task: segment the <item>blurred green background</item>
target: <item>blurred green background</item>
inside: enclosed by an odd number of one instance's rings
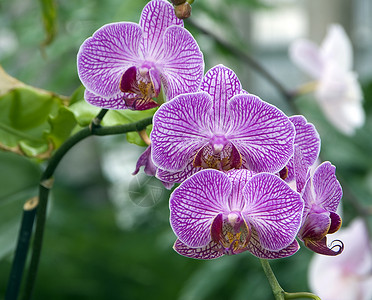
[[[196,261],[179,256],[171,249],[175,237],[169,225],[168,199],[170,192],[162,188],[157,181],[142,176],[132,177],[136,160],[144,148],[128,143],[124,136],[90,138],[73,148],[64,159],[57,170],[49,208],[43,251],[34,295],[34,299],[178,299],[182,300],[229,299],[273,299],[270,288],[257,259],[248,253],[211,261]],[[364,10],[365,0],[355,1],[350,14],[350,1],[333,0],[326,4],[321,1],[261,1],[257,0],[219,1],[196,0],[193,6],[192,20],[236,47],[252,55],[291,91],[308,79],[290,63],[287,52],[288,44],[298,36],[309,36],[319,42],[325,34],[327,24],[338,21],[346,28],[354,44],[356,70],[363,85],[367,118],[365,126],[350,138],[339,133],[325,120],[311,95],[304,96],[296,100],[297,107],[317,128],[322,139],[322,157],[337,166],[338,175],[344,185],[343,217],[345,225],[357,215],[353,202],[355,197],[363,204],[370,205],[372,192],[372,76],[372,46],[367,37],[371,34],[371,4]],[[147,1],[140,0],[72,1],[57,1],[56,34],[51,44],[42,48],[46,35],[42,22],[41,1],[1,0],[0,5],[0,63],[7,73],[27,84],[68,96],[81,86],[76,71],[76,55],[81,43],[103,24],[119,21],[138,21],[142,8]],[[1,151],[0,156],[0,299],[4,295],[24,201],[37,194],[38,179],[46,163]],[[195,36],[205,56],[206,70],[218,63],[223,63],[236,72],[246,90],[279,107],[289,115],[294,113],[275,88],[249,65],[239,60],[206,34],[201,33],[187,22],[186,26]],[[307,267],[312,253],[303,247],[297,254],[289,258],[273,261],[272,266],[285,291],[304,291],[309,289],[307,283]],[[322,16],[314,13],[323,10]]]

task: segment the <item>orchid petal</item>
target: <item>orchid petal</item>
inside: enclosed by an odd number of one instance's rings
[[[243,194],[246,202],[246,204],[242,213],[246,219],[256,230],[262,247],[268,250],[280,250],[288,246],[293,242],[301,224],[303,208],[304,204],[299,194],[291,189],[285,182],[278,177],[274,175],[266,173],[261,173],[254,176],[246,185],[243,190]]]
[[[89,103],[95,106],[103,108],[116,110],[123,109],[127,109],[129,108],[127,104],[124,99],[124,93],[120,92],[112,97],[105,98],[96,94],[93,93],[86,89],[84,95],[85,100]]]
[[[125,22],[107,24],[99,29],[81,45],[77,58],[78,73],[81,81],[88,90],[103,97],[108,98],[114,97],[120,92],[119,87],[120,81],[123,74],[126,69],[138,63],[138,49],[140,40],[142,36],[142,30],[139,25],[132,23]]]
[[[353,72],[343,72],[336,64],[331,64],[326,68],[315,94],[320,106],[328,120],[339,130],[346,135],[352,135],[355,131],[355,129],[361,127],[365,121],[365,113],[362,106],[362,102],[363,96],[361,88],[356,76]]]
[[[289,55],[292,61],[301,69],[308,74],[314,78],[319,79],[323,71],[325,63],[321,57],[319,49],[317,45],[310,41],[302,39],[299,39],[292,43],[289,49]]]
[[[308,163],[304,163],[302,159],[303,155],[299,145],[295,145],[295,147],[293,159],[293,169],[294,177],[296,181],[296,188],[297,192],[301,193],[303,190],[306,183],[310,176],[309,166]]]
[[[139,172],[140,168],[140,167],[144,166],[144,170],[146,174],[151,176],[155,176],[157,168],[156,167],[152,162],[151,157],[151,146],[148,146],[144,152],[141,155],[138,160],[136,164],[136,168],[132,175],[136,175]]]
[[[278,251],[270,251],[262,247],[260,243],[259,238],[256,231],[252,229],[250,242],[247,247],[247,251],[248,251],[257,257],[264,259],[275,259],[282,258],[290,256],[294,254],[298,251],[300,247],[297,241],[295,240],[288,246]]]
[[[198,167],[194,167],[193,164],[193,157],[191,157],[191,159],[187,164],[185,168],[180,171],[171,171],[165,170],[158,168],[157,171],[156,176],[159,180],[170,183],[170,184],[179,183],[183,182],[185,180],[189,177],[201,170],[204,168]]]
[[[336,177],[335,172],[335,167],[331,163],[327,161],[318,166],[313,175],[312,179],[314,190],[316,197],[316,203],[325,209],[330,212],[336,212],[337,208],[342,197],[342,188]]]
[[[327,235],[331,224],[331,220],[329,216],[329,212],[325,211],[320,213],[316,212],[310,212],[306,217],[300,230],[299,235],[300,240],[320,240]]]
[[[353,61],[352,60],[353,55],[352,46],[350,41],[344,30],[341,26],[337,24],[332,24],[329,28],[326,36],[321,45],[320,50],[320,54],[324,61],[333,61],[343,70],[351,70]]]
[[[320,240],[316,240],[306,239],[304,240],[305,244],[305,246],[309,248],[311,250],[317,253],[330,256],[335,256],[341,254],[344,248],[344,244],[339,240],[332,241],[330,245],[327,245],[327,237],[325,236]]]
[[[172,26],[165,31],[163,44],[164,50],[163,57],[157,64],[162,68],[163,84],[168,101],[180,94],[193,92],[197,91],[203,76],[204,66],[203,54],[200,50],[198,45],[193,37],[186,29],[174,26]]]
[[[224,173],[214,170],[202,170],[186,180],[179,187],[175,189],[170,198],[170,220],[173,230],[177,236],[182,242],[191,247],[202,247],[207,245],[211,240],[211,225],[215,217],[220,213],[228,211],[228,197],[231,192],[232,187],[229,179]]]
[[[155,60],[159,59],[162,55],[163,47],[163,36],[166,29],[172,25],[183,26],[183,21],[177,18],[174,13],[174,9],[172,5],[168,2],[163,0],[155,0],[149,2],[144,8],[142,12],[139,24],[143,31],[143,38],[141,42],[141,49],[144,57],[151,58],[151,60]]]
[[[304,167],[309,167],[313,165],[318,157],[320,150],[320,137],[313,124],[307,122],[306,118],[300,115],[289,117],[289,119],[294,125],[296,134],[295,135],[294,144],[298,146],[300,151],[301,157],[301,162],[306,166]],[[287,165],[288,169],[288,175],[285,181],[289,182],[294,179],[294,173],[293,158],[291,158]]]
[[[224,129],[228,123],[230,119],[230,114],[227,107],[228,105],[228,101],[234,96],[242,93],[242,87],[240,82],[238,78],[234,72],[230,69],[222,65],[217,65],[209,70],[204,77],[201,85],[201,89],[211,95],[214,101],[213,104],[213,117],[212,121],[214,125],[213,130],[217,132]]]
[[[229,198],[229,207],[231,211],[242,211],[245,202],[242,191],[247,182],[251,179],[254,174],[254,173],[250,171],[245,169],[242,169],[238,170],[234,169],[229,171],[226,174],[230,179],[232,182],[232,192]]]
[[[155,165],[162,169],[170,171],[179,171],[185,168],[191,157],[195,156],[197,151],[208,142],[208,138],[210,134],[208,127],[209,121],[209,116],[212,103],[210,97],[207,93],[201,92],[200,93],[180,95],[173,100],[162,105],[154,115],[153,128],[151,135],[152,147],[152,158]]]
[[[289,120],[279,109],[261,100],[257,97],[253,95],[236,95],[230,101],[231,125],[226,136],[236,147],[240,153],[244,156],[249,169],[255,172],[278,172],[286,165],[293,153],[293,142],[295,133],[293,124]]]
[[[218,258],[224,255],[220,245],[212,241],[208,244],[205,246],[196,248],[192,248],[183,243],[178,239],[177,239],[173,247],[176,252],[181,255],[187,257],[197,259],[213,259]]]

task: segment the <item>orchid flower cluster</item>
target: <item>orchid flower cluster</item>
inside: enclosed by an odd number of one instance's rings
[[[336,212],[343,193],[335,174],[335,167],[329,162],[324,162],[311,172],[320,152],[320,139],[315,127],[300,115],[288,117],[281,110],[244,90],[236,74],[230,69],[222,65],[217,65],[205,73],[203,55],[195,39],[183,26],[183,21],[176,17],[171,4],[163,0],[153,0],[144,7],[139,24],[124,22],[109,24],[102,27],[83,43],[78,54],[78,70],[80,79],[86,88],[85,97],[89,103],[103,108],[143,110],[159,106],[153,118],[153,128],[150,136],[151,144],[139,158],[135,174],[143,165],[147,174],[156,176],[168,188],[177,185],[170,197],[170,224],[177,237],[174,248],[180,255],[200,259],[211,259],[247,251],[260,258],[272,259],[290,256],[297,252],[299,247],[296,237],[313,251],[327,255],[337,255],[343,251],[343,242],[328,247],[327,235],[335,232],[341,227],[341,218]]]

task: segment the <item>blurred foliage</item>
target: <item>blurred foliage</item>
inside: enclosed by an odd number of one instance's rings
[[[165,193],[155,206],[150,208],[134,207],[137,211],[146,212],[128,229],[120,228],[116,221],[118,212],[108,192],[110,185],[104,177],[94,178],[90,169],[100,168],[102,157],[110,153],[100,152],[94,147],[78,146],[68,155],[87,164],[65,163],[67,171],[57,174],[47,223],[45,241],[34,298],[39,299],[163,299],[197,300],[218,299],[272,299],[271,291],[257,259],[248,253],[207,262],[188,259],[178,255],[171,249],[175,238],[169,225],[168,200],[169,193]],[[82,42],[103,24],[122,20],[137,22],[146,0],[42,1],[5,0],[0,3],[0,61],[7,73],[23,82],[11,80],[12,88],[3,89],[0,79],[0,145],[16,148],[30,156],[46,156],[70,135],[89,123],[100,110],[85,103],[76,68],[76,55]],[[362,202],[370,204],[372,189],[372,163],[370,156],[372,149],[372,83],[368,77],[364,87],[367,124],[352,138],[346,137],[335,131],[324,118],[311,96],[299,98],[296,103],[307,119],[315,124],[322,139],[322,157],[337,166],[338,175]],[[0,284],[0,298],[4,295],[23,204],[28,199],[36,195],[38,182],[43,166],[40,161],[5,152],[0,152]],[[204,19],[209,28],[232,43],[249,51],[253,50],[243,39],[244,30],[235,12],[269,8],[265,2],[257,0],[221,1],[196,0],[193,4],[193,19]],[[291,258],[273,261],[273,269],[284,289],[290,291],[308,290],[306,274],[311,252],[304,248]],[[250,91],[255,88],[243,71],[249,67],[215,44],[209,37],[192,30],[204,54],[207,69],[217,63],[223,63],[237,71],[244,87]],[[104,118],[103,125],[114,125],[137,120],[155,112],[110,111]],[[344,219],[346,225],[356,214],[349,193],[344,194]],[[128,141],[143,145],[137,133],[127,134]],[[42,55],[40,44],[51,42],[44,50],[46,55]],[[87,170],[79,181],[74,176],[82,170]],[[124,195],[122,201],[134,206]],[[106,193],[96,192],[100,186]]]
[[[45,33],[46,33],[46,37],[42,44],[42,48],[50,44],[53,40],[56,34],[57,28],[56,29],[57,17],[57,9],[56,4],[54,0],[40,0],[40,4],[41,6],[44,25]]]

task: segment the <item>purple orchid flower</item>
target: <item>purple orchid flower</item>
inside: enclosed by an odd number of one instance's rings
[[[342,188],[335,175],[335,167],[331,163],[327,161],[318,166],[313,175],[307,179],[302,192],[302,197],[305,203],[303,222],[298,237],[303,240],[306,246],[315,252],[326,255],[339,255],[343,250],[343,243],[339,241],[342,244],[331,244],[331,249],[327,245],[327,234],[331,234],[337,231],[341,226],[342,222],[341,218],[336,212],[338,206],[342,197]],[[333,250],[337,247],[337,251]]]
[[[275,175],[267,173],[256,174],[248,170],[233,170],[225,172],[210,169],[200,171],[183,182],[179,187],[175,189],[170,198],[170,219],[171,225],[178,239],[175,243],[174,248],[179,254],[192,258],[203,259],[210,259],[219,257],[223,255],[232,255],[247,251],[258,257],[270,259],[290,256],[298,250],[299,246],[295,238],[300,227],[304,204],[299,194],[291,189],[285,182]]]
[[[175,16],[173,6],[165,0],[153,0],[144,7],[139,23],[123,22],[108,24],[99,29],[81,45],[78,55],[78,74],[83,84],[86,88],[85,99],[93,105],[110,109],[131,109],[142,110],[152,108],[160,105],[152,99],[158,97],[163,84],[167,101],[181,93],[197,91],[203,75],[204,63],[202,54],[196,42],[192,36],[183,26],[183,21]]]
[[[194,173],[204,168],[212,168],[224,171],[232,169],[246,168],[255,172],[279,172],[288,162],[293,153],[294,127],[285,114],[275,107],[244,91],[239,80],[233,71],[219,64],[208,71],[202,81],[200,92],[180,95],[161,106],[154,116],[153,127],[151,135],[153,163],[158,167],[157,176],[160,180],[173,183],[181,182]]]
[[[319,155],[320,149],[320,144],[321,144],[319,135],[314,125],[310,123],[308,123],[305,117],[301,115],[298,115],[289,117],[290,121],[294,124],[296,134],[295,135],[294,144],[298,149],[297,155],[301,155],[300,159],[303,166],[306,170],[314,164],[317,159]],[[291,182],[295,179],[294,160],[295,152],[284,169],[280,170],[280,177],[287,182]]]

